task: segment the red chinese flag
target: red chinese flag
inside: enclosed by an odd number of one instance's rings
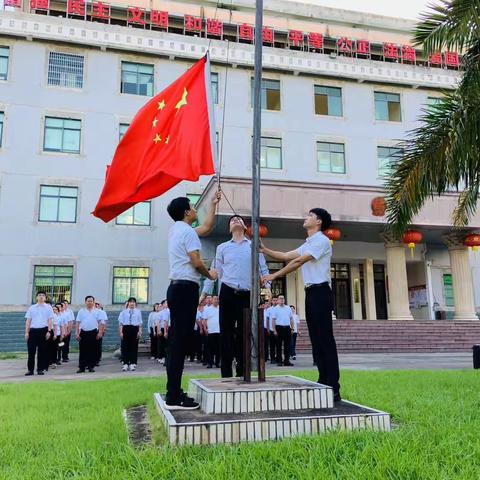
[[[201,175],[210,175],[215,173],[215,130],[213,126],[213,110],[211,100],[209,62],[206,55],[173,83],[147,103],[136,115],[117,148],[112,162],[108,168],[103,189],[93,214],[104,221],[108,222],[137,203],[151,199],[164,193],[183,180],[197,181]]]

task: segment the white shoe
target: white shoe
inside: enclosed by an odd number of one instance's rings
[[[135,371],[136,370],[136,366],[135,364],[131,364],[129,367],[130,372],[131,371]]]
[[[165,359],[162,359],[161,362],[162,365],[165,366]]]
[[[157,362],[160,363],[162,362],[162,359],[157,359]]]
[[[122,371],[127,371],[128,369],[128,365],[126,364],[124,364],[122,368]]]
[[[156,358],[152,356],[151,358],[150,356],[150,360],[154,360]]]

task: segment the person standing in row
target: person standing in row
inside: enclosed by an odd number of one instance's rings
[[[103,337],[104,337],[107,329],[108,317],[101,304],[97,302],[94,307],[98,310],[99,317],[98,328],[99,332],[98,334],[97,349],[96,362],[95,366],[99,366],[102,358],[103,341]]]
[[[298,314],[296,313],[296,309],[294,305],[290,305],[291,311],[292,309],[293,321],[293,330],[291,344],[291,358],[296,361],[296,344],[298,335],[300,335],[300,318]]]
[[[71,337],[71,333],[73,329],[73,325],[75,320],[74,312],[69,308],[69,302],[65,300],[61,303],[63,303],[63,310],[62,315],[64,316],[65,328],[65,332],[64,345],[62,349],[62,362],[67,363],[69,360],[70,345]]]
[[[269,347],[270,341],[269,332],[270,334],[269,327],[269,318],[267,314],[267,310],[270,306],[270,305],[269,301],[267,301],[262,305],[263,311],[264,334],[264,353],[265,361],[266,363],[269,359]]]
[[[95,306],[95,300],[93,296],[89,295],[85,297],[85,307],[79,310],[76,319],[76,338],[79,343],[79,363],[77,373],[84,373],[87,367],[89,372],[93,372],[97,361],[97,354],[98,350],[97,343],[99,336],[98,326],[100,319],[99,313]]]
[[[59,346],[61,335],[63,329],[62,325],[62,321],[59,308],[58,307],[59,304],[55,304],[52,308],[54,313],[53,322],[53,327],[51,332],[51,336],[48,342],[49,358],[49,367],[54,368],[58,365],[57,361],[57,357],[59,352]]]
[[[157,325],[159,350],[159,356],[158,361],[164,365],[166,365],[167,358],[168,342],[168,332],[170,324],[170,309],[169,311],[167,300],[163,300],[161,303],[161,310],[159,316]]]
[[[290,359],[291,333],[293,329],[293,315],[289,306],[285,304],[285,297],[279,294],[277,306],[272,310],[271,317],[275,336],[277,340],[277,362],[278,366],[293,366]],[[282,345],[284,354],[282,362]]]
[[[243,322],[244,310],[250,308],[251,268],[251,241],[245,236],[246,228],[243,218],[237,214],[229,219],[229,229],[232,236],[231,240],[220,244],[217,248],[213,265],[218,273],[218,278],[221,283],[219,301],[221,356],[221,376],[225,378],[233,376],[232,364],[234,356],[236,360],[236,377],[243,376]],[[259,253],[259,266],[261,275],[268,275],[268,269],[263,254]],[[213,290],[213,282],[205,281],[202,297]],[[269,289],[269,283],[265,286]]]
[[[147,328],[149,332],[150,342],[150,359],[152,360],[159,359],[158,351],[159,347],[158,335],[157,326],[160,312],[161,308],[160,303],[154,303],[153,308],[148,317]]]
[[[332,323],[333,297],[330,285],[330,273],[332,249],[329,239],[322,233],[331,226],[331,215],[323,208],[312,208],[303,224],[308,236],[305,243],[295,250],[287,252],[274,251],[261,244],[261,251],[272,258],[284,262],[289,262],[284,268],[261,279],[269,282],[286,275],[301,268],[305,289],[305,309],[307,325],[312,346],[313,359],[319,371],[319,377],[318,382],[332,387],[334,394],[334,401],[341,401],[339,378],[340,378],[338,358]]]
[[[26,313],[25,338],[27,342],[28,353],[27,368],[26,376],[33,375],[35,367],[35,356],[37,356],[37,375],[43,375],[48,365],[48,361],[47,342],[50,337],[50,331],[52,330],[54,315],[52,307],[46,303],[46,294],[43,290],[36,293],[37,303],[29,307]]]
[[[269,340],[270,354],[269,356],[271,364],[275,364],[277,361],[277,337],[275,336],[275,332],[273,327],[271,315],[274,309],[277,305],[278,300],[276,296],[272,297],[272,298],[268,308],[265,310],[264,315],[267,319],[267,323],[269,331],[269,336],[268,334]]]
[[[194,229],[192,225],[198,218],[197,213],[187,197],[179,197],[172,200],[167,208],[168,213],[175,223],[169,230],[168,243],[168,249],[170,269],[169,276],[171,282],[167,291],[167,297],[171,318],[171,325],[169,335],[170,341],[167,368],[167,390],[165,400],[166,408],[171,410],[184,409],[199,409],[199,404],[181,390],[181,383],[188,339],[193,331],[199,299],[199,283],[202,275],[212,280],[216,280],[217,276],[215,270],[208,270],[201,258],[201,245],[199,237],[208,235],[214,228],[216,207],[222,195],[218,191],[213,199],[208,212],[203,223]]]
[[[54,318],[54,325],[56,320],[57,329],[54,328],[57,341],[57,346],[55,360],[54,360],[57,366],[61,365],[61,359],[62,351],[64,344],[63,342],[65,334],[65,321],[64,317],[62,313],[63,309],[63,303],[55,303],[54,313],[55,312],[55,307],[57,311],[56,318]]]
[[[138,348],[138,344],[142,334],[142,316],[140,310],[136,308],[137,306],[136,298],[132,297],[128,299],[128,308],[121,311],[118,321],[119,321],[119,331],[120,337],[123,341],[123,365],[122,370],[126,372],[128,370],[133,371],[137,368]]]
[[[205,307],[202,313],[202,319],[204,322],[204,326],[207,337],[207,368],[213,368],[213,363],[218,369],[220,366],[220,336],[219,313],[219,300],[218,296],[213,296],[211,305]]]

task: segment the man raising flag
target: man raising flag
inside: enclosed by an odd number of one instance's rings
[[[183,180],[197,181],[201,175],[210,175],[215,173],[215,133],[211,95],[209,63],[208,56],[205,56],[173,83],[152,99],[138,112],[117,148],[112,163],[107,169],[105,184],[93,214],[104,221],[108,222],[137,203],[145,201],[161,195]]]

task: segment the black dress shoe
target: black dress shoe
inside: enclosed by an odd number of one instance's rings
[[[77,374],[81,373],[85,373],[85,369],[83,369],[79,368],[76,372]]]
[[[213,368],[212,364],[209,364],[209,366],[208,364],[206,368],[209,369]]]
[[[37,375],[43,375],[46,373],[43,371],[39,371],[38,370]]]
[[[341,396],[339,392],[335,393],[334,394],[334,402],[337,403],[341,401],[342,400]]]
[[[25,376],[30,376],[34,375],[34,372],[30,371],[29,371],[25,373]]]
[[[285,362],[284,365],[287,366],[293,366],[295,365],[290,362]]]
[[[88,369],[90,373],[94,373],[95,371],[95,369],[94,368],[90,368]]]

